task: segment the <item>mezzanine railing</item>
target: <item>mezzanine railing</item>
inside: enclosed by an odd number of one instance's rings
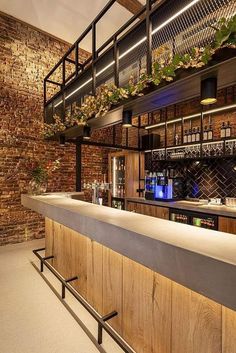
[[[95,94],[97,88],[104,83],[112,82],[119,86],[127,84],[131,74],[134,78],[138,78],[142,70],[151,73],[152,67],[152,60],[157,50],[164,45],[169,52],[182,54],[187,53],[194,47],[205,46],[213,40],[214,32],[213,26],[220,18],[232,16],[236,11],[236,0],[164,0],[158,1],[148,0],[146,5],[99,48],[96,48],[96,39],[98,22],[102,21],[103,17],[116,1],[110,0],[106,6],[44,79],[44,93],[45,121],[49,123],[53,122],[53,117],[55,113],[64,119],[66,110],[71,108],[74,104],[80,105],[88,94]],[[79,50],[82,40],[92,33],[92,52],[90,57],[82,64]]]

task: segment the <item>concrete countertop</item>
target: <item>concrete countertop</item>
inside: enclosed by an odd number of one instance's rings
[[[49,194],[51,195],[34,196],[22,195],[22,204],[27,207],[72,229],[91,238],[109,248],[171,279],[236,311],[236,236],[226,233],[199,228],[151,217],[71,199],[62,195]]]
[[[211,214],[233,218],[236,218],[236,207],[230,207],[223,205],[209,205],[211,204],[204,205],[197,201],[189,201],[185,200],[181,201],[175,201],[171,202],[159,201],[146,200],[145,198],[139,197],[129,197],[131,198],[126,198],[126,201],[131,202],[143,203],[146,204],[171,208],[189,211],[204,213]]]

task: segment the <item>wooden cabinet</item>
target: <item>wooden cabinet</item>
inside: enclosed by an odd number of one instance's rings
[[[124,203],[125,197],[137,197],[140,195],[137,191],[139,188],[139,179],[144,179],[144,153],[138,152],[134,152],[120,151],[122,152],[109,153],[109,181],[112,185],[112,189],[109,193],[109,205],[114,207],[113,200],[119,199],[124,208]],[[142,185],[140,184],[141,189],[143,186],[143,180]]]
[[[127,210],[131,212],[134,212],[158,218],[165,219],[169,220],[169,210],[167,207],[163,207],[141,203],[131,202],[127,202]]]
[[[236,219],[232,218],[223,217],[219,216],[218,219],[218,225],[219,231],[235,234],[236,234]]]

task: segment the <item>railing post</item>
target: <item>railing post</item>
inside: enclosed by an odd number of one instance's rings
[[[79,44],[77,41],[75,44],[75,66],[76,76],[78,76],[79,60]]]
[[[96,48],[96,22],[93,22],[92,25],[92,79],[93,77],[92,84],[92,92],[94,96],[96,92],[96,68],[94,62],[95,61],[97,57]]]
[[[146,27],[147,45],[147,73],[149,76],[152,72],[152,24],[150,16],[151,9],[151,5],[152,1],[151,0],[147,0],[146,5]]]
[[[114,82],[117,87],[119,87],[119,48],[117,42],[117,38],[115,35],[114,40],[114,59],[115,63],[114,66],[115,64],[114,71]]]

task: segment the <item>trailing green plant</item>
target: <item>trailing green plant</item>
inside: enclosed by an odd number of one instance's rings
[[[132,75],[127,85],[122,89],[111,83],[102,85],[97,89],[96,94],[87,96],[80,107],[76,106],[73,111],[66,114],[64,123],[58,115],[54,115],[54,124],[45,124],[45,137],[53,136],[57,132],[62,132],[67,128],[75,125],[86,124],[88,119],[95,117],[101,117],[107,114],[111,107],[118,104],[123,100],[133,97],[144,95],[143,91],[151,84],[158,86],[164,82],[171,82],[176,78],[178,69],[188,69],[193,68],[198,69],[207,65],[212,59],[213,54],[220,48],[227,46],[236,48],[236,14],[229,19],[221,18],[215,27],[215,37],[212,44],[202,48],[193,48],[190,52],[183,55],[175,54],[174,56],[170,47],[164,45],[153,51],[153,55],[152,74],[148,76],[145,72],[141,72],[140,77],[136,80]]]
[[[214,48],[217,49],[223,46],[231,46],[235,48],[236,46],[236,15],[234,15],[234,16],[228,19],[224,18],[221,18],[216,26],[217,27],[212,26],[216,31],[215,35]]]

